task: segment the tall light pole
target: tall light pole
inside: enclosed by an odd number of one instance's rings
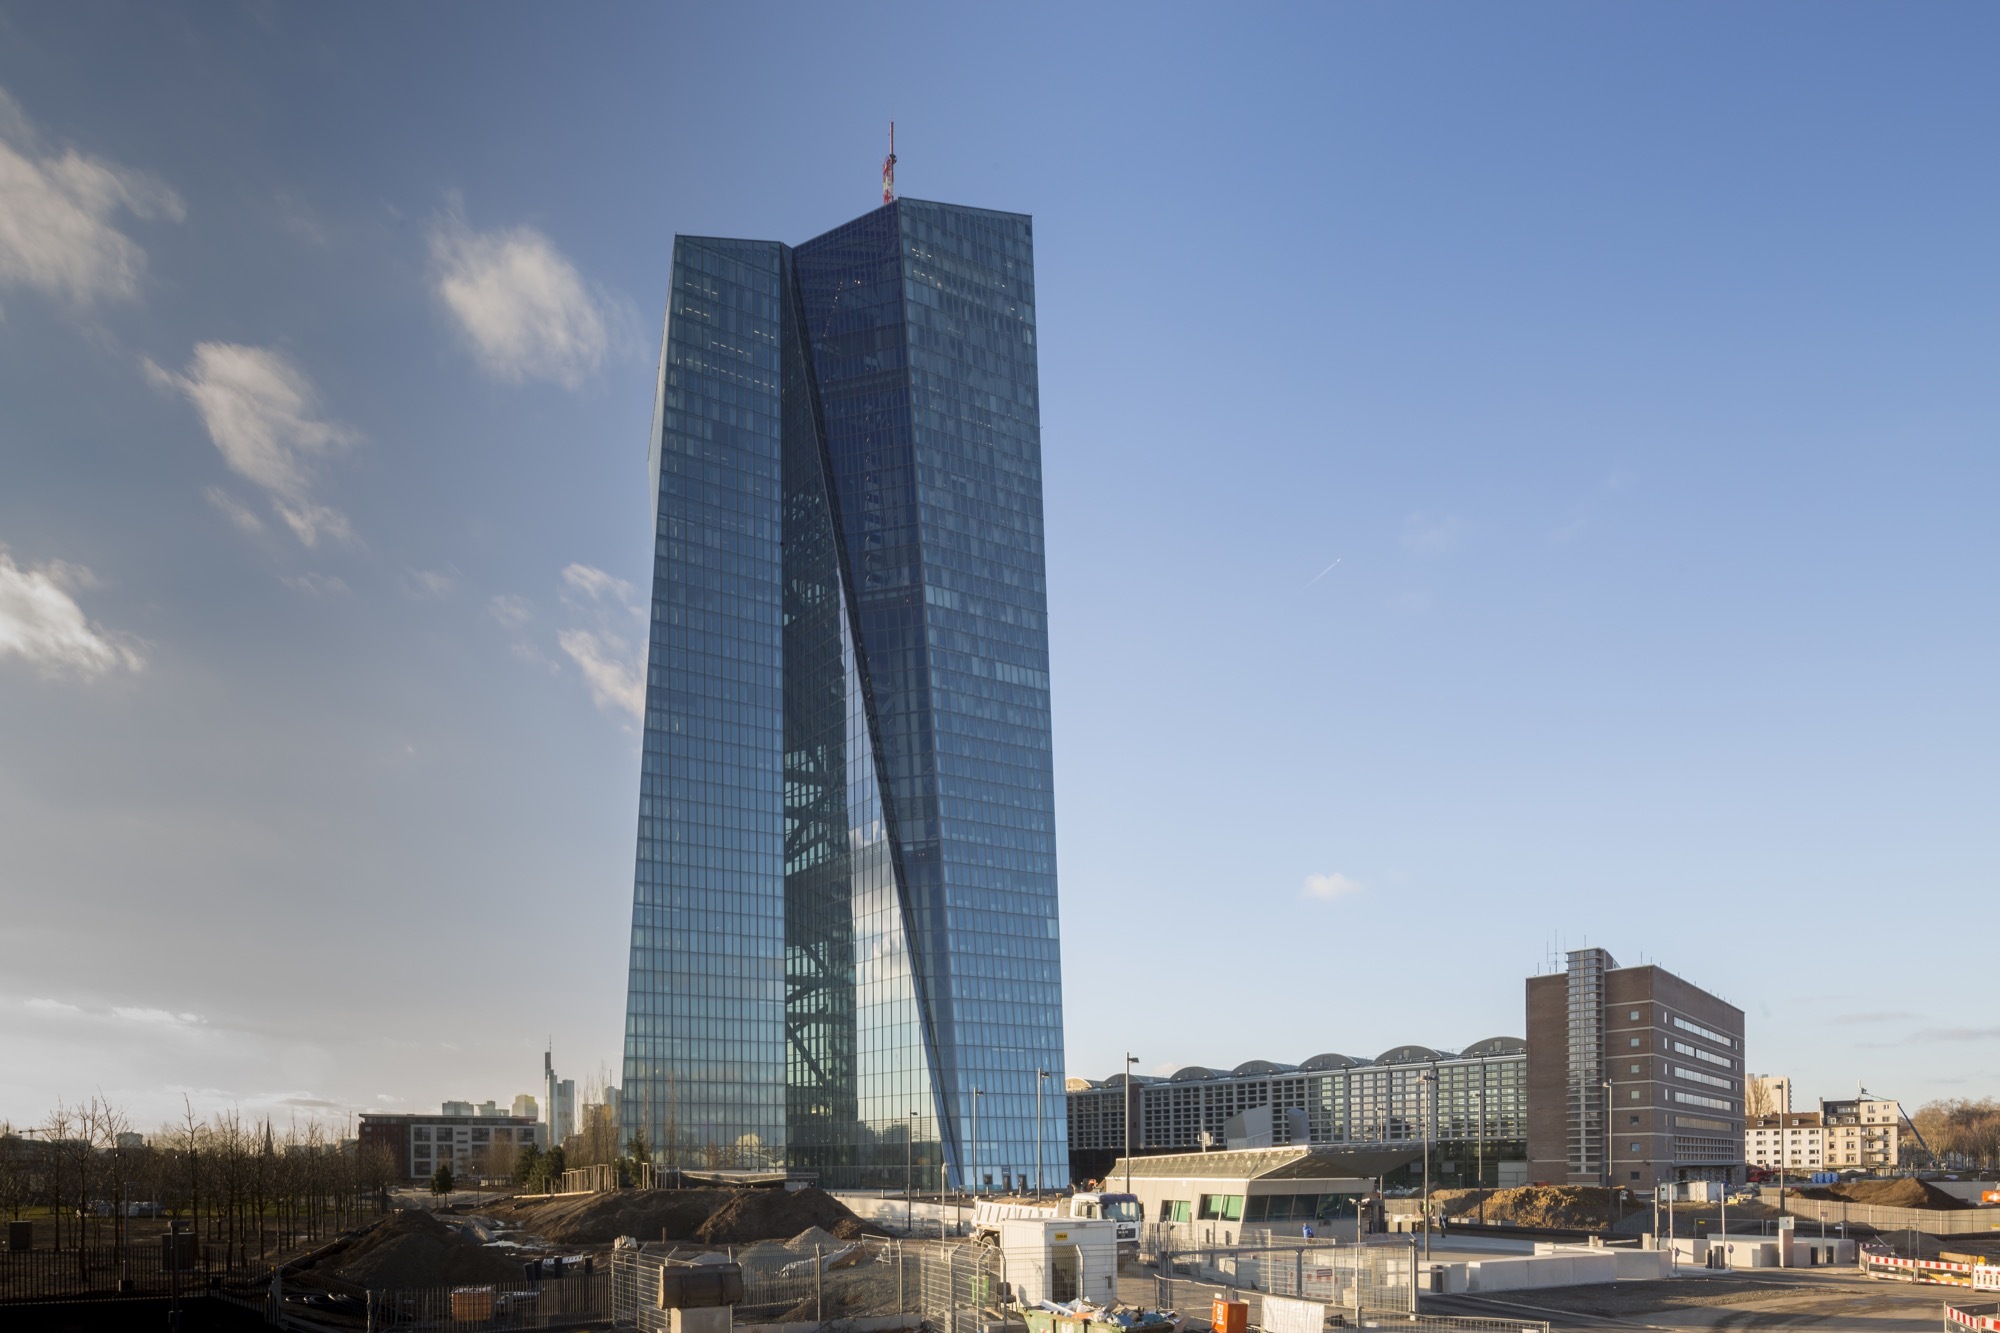
[[[912,1233],[913,1223],[914,1172],[914,1155],[913,1151],[914,1139],[917,1128],[917,1112],[913,1110],[908,1113],[908,1131],[906,1137],[906,1233]]]
[[[1612,1218],[1614,1181],[1612,1162],[1613,1156],[1613,1127],[1612,1122],[1613,1084],[1608,1074],[1601,1082],[1604,1129],[1604,1176],[1607,1195],[1607,1234],[1616,1227]]]
[[[984,1090],[975,1086],[970,1090],[973,1101],[972,1110],[971,1136],[972,1158],[972,1192],[976,1195],[980,1190],[978,1117],[980,1100],[984,1094]]]
[[[1133,1081],[1132,1068],[1138,1059],[1128,1051],[1125,1056],[1124,1097],[1125,1177],[1125,1192],[1129,1194],[1131,1190],[1132,1126]]]
[[[1037,1119],[1036,1132],[1036,1198],[1040,1200],[1044,1191],[1043,1151],[1043,1140],[1044,1118],[1042,1096],[1044,1083],[1050,1076],[1048,1071],[1038,1068],[1036,1072],[1036,1115]]]
[[[1481,1063],[1480,1114],[1477,1144],[1477,1183],[1479,1191],[1479,1220],[1482,1227],[1484,1223],[1484,1205],[1486,1194],[1483,1166],[1483,1143],[1486,1130],[1487,1104],[1486,1076],[1487,1072],[1486,1063]]]
[[[1434,1064],[1420,1076],[1419,1112],[1422,1123],[1423,1145],[1423,1173],[1422,1196],[1423,1220],[1423,1258],[1426,1263],[1430,1258],[1431,1224],[1430,1183],[1430,1153],[1435,1109],[1437,1072]]]

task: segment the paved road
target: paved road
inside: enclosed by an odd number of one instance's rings
[[[1488,1317],[1520,1316],[1548,1321],[1554,1329],[1649,1330],[1670,1333],[1692,1330],[1807,1328],[1864,1333],[1932,1333],[1940,1327],[1942,1305],[1953,1289],[1872,1280],[1846,1273],[1721,1275],[1600,1286],[1527,1290],[1490,1296],[1421,1297],[1423,1312]]]

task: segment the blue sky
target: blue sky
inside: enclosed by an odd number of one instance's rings
[[[11,6],[0,20],[0,1119],[103,1090],[150,1124],[181,1104],[329,1115],[531,1090],[545,1041],[580,1080],[617,1058],[639,750],[631,708],[649,553],[644,441],[673,233],[804,239],[873,207],[887,119],[894,116],[904,193],[1035,215],[1070,1072],[1232,1063],[1520,1033],[1523,977],[1585,941],[1675,969],[1747,1010],[1752,1067],[1792,1073],[1806,1097],[1866,1085],[1907,1100],[2000,1093],[1987,922],[1996,893],[1996,350],[2000,350],[1994,10],[1973,5],[1534,5],[1261,7]]]

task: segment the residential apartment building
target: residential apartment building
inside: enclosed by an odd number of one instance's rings
[[[1897,1100],[1862,1097],[1851,1099],[1821,1100],[1821,1111],[1826,1133],[1827,1164],[1830,1169],[1890,1170],[1899,1166],[1904,1117]]]
[[[1783,1113],[1759,1117],[1747,1123],[1745,1134],[1745,1159],[1749,1165],[1801,1175],[1829,1169],[1826,1131],[1820,1113]]]
[[[1134,1154],[1267,1146],[1398,1147],[1423,1141],[1428,1119],[1440,1179],[1472,1181],[1483,1166],[1487,1182],[1499,1184],[1501,1161],[1520,1162],[1525,1156],[1527,1047],[1519,1038],[1494,1037],[1455,1052],[1414,1045],[1396,1047],[1370,1060],[1334,1053],[1319,1054],[1297,1064],[1252,1060],[1228,1069],[1188,1065],[1168,1077],[1115,1075],[1102,1081],[1068,1079],[1067,1105],[1072,1176],[1077,1180],[1095,1177],[1125,1148],[1128,1105]]]
[[[1603,948],[1569,951],[1565,971],[1527,979],[1527,1152],[1531,1179],[1548,1183],[1619,1185],[1641,1188],[1678,1180],[1738,1180],[1745,1160],[1744,1016],[1741,1010],[1658,966],[1623,967]]]
[[[1865,1097],[1820,1101],[1820,1112],[1753,1117],[1745,1127],[1745,1160],[1754,1165],[1790,1171],[1844,1170],[1891,1171],[1900,1165],[1904,1118],[1896,1100]]]

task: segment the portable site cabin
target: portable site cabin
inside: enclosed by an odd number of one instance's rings
[[[1082,1298],[1098,1304],[1109,1304],[1117,1299],[1117,1223],[1106,1220],[1035,1218],[1011,1218],[998,1221],[999,1241],[1007,1276],[1017,1300],[1026,1307],[1041,1301],[1069,1302]]]

